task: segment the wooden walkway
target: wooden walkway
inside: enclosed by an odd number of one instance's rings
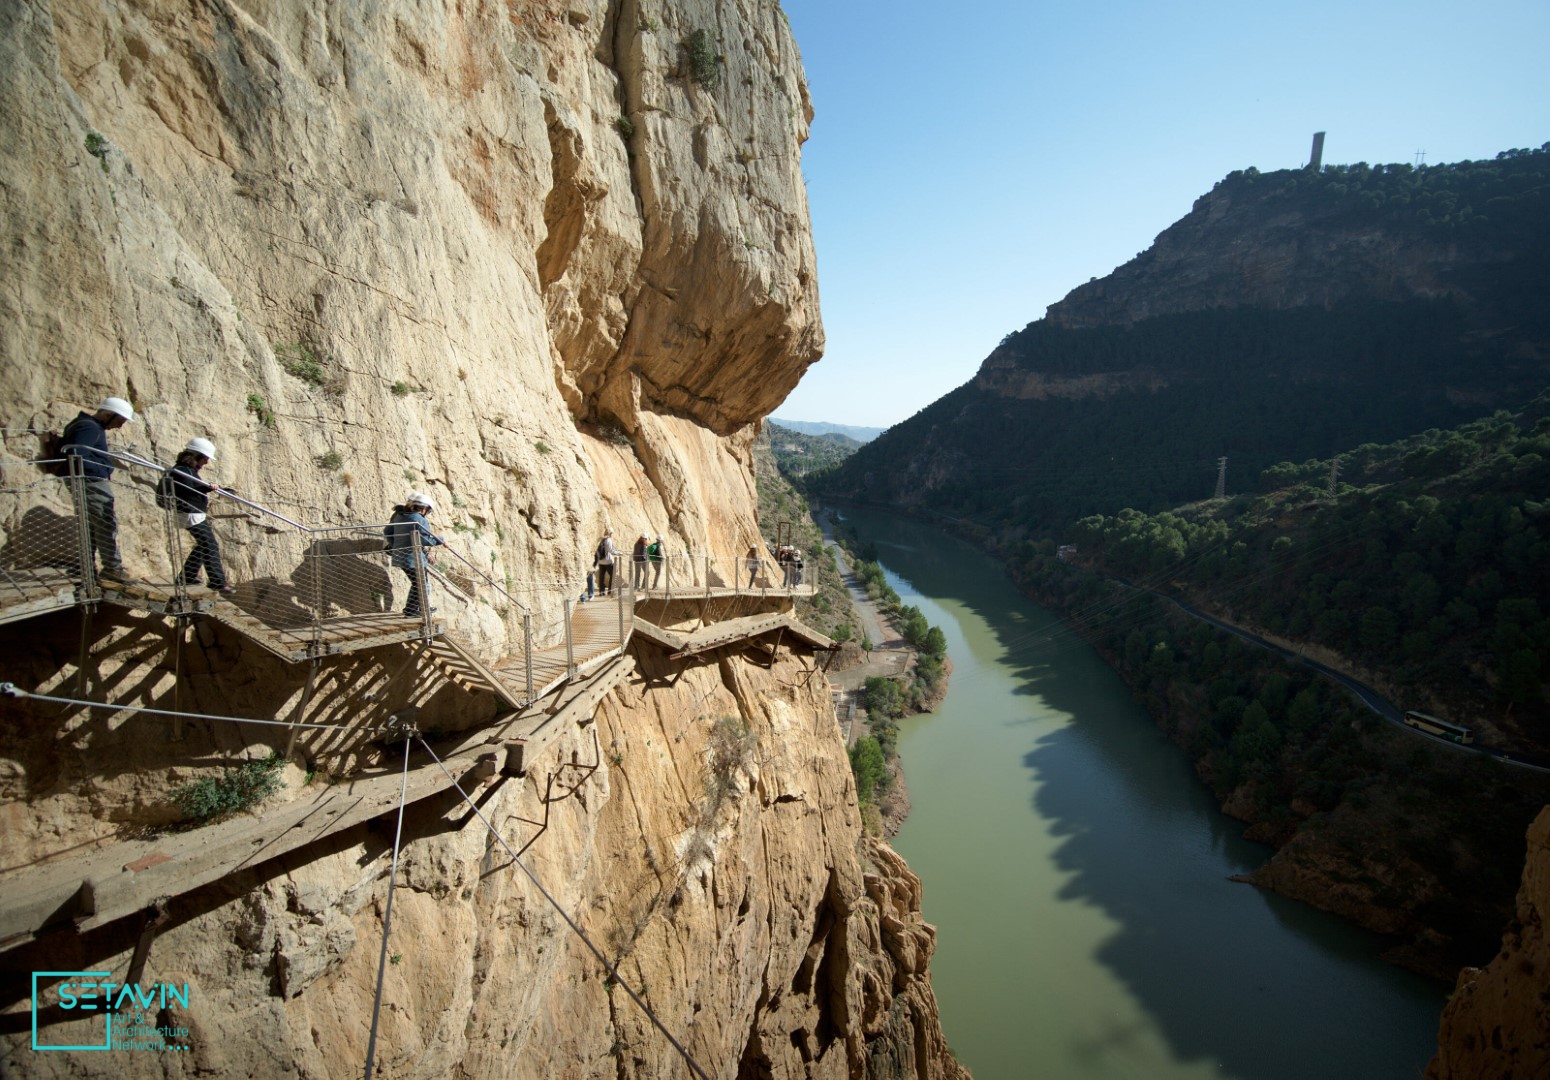
[[[377,612],[339,617],[323,621],[315,627],[310,624],[289,628],[276,627],[264,622],[230,601],[222,599],[205,609],[211,617],[246,636],[284,660],[296,662],[424,639],[424,622],[394,613]],[[439,636],[445,632],[445,624],[437,619],[432,624],[432,635]]]
[[[292,801],[197,830],[105,845],[92,854],[47,861],[0,875],[0,949],[58,927],[84,931],[146,910],[159,900],[189,892],[227,876],[247,871],[397,808],[402,775],[398,768],[375,770],[342,783],[305,788]],[[573,641],[533,652],[534,694],[527,696],[526,659],[517,656],[486,666],[435,624],[437,636],[426,648],[458,683],[492,689],[514,712],[468,735],[442,756],[465,790],[499,775],[523,777],[562,733],[589,725],[601,700],[636,669],[633,659],[623,655],[618,601],[598,601],[573,608]],[[715,623],[688,634],[663,628],[626,611],[625,637],[637,633],[680,658],[777,634],[787,634],[817,648],[834,648],[833,641],[805,626],[789,612],[756,615]],[[422,625],[396,616],[370,613],[327,622],[324,647],[334,653],[421,638]],[[224,598],[201,599],[210,615],[290,660],[317,656],[311,626],[287,632],[265,625]],[[451,789],[447,775],[422,752],[412,752],[406,802],[415,803]],[[175,599],[170,588],[143,583],[117,591],[114,601],[142,608]],[[597,763],[569,762],[588,770]]]
[[[7,623],[76,605],[76,580],[63,570],[52,567],[39,567],[30,569],[11,569],[0,573],[0,624]]]
[[[397,808],[403,777],[401,768],[389,768],[340,783],[307,786],[296,799],[206,827],[142,840],[111,843],[90,854],[65,857],[0,874],[0,949],[50,929],[72,926],[83,932],[143,910],[161,898],[180,895],[234,873],[244,871]],[[442,757],[464,790],[495,774],[496,756],[490,746],[477,743]],[[411,752],[406,805],[450,789],[452,781],[423,751]],[[401,744],[386,754],[387,759],[402,761]]]
[[[637,616],[634,623],[635,632],[670,651],[669,659],[682,659],[721,647],[748,642],[774,632],[786,633],[817,648],[830,649],[837,647],[833,640],[809,628],[789,612],[749,616],[710,624],[690,633],[666,629]]]
[[[633,625],[633,616],[627,604],[624,616],[625,642],[621,642],[619,630],[620,614],[616,600],[601,598],[590,603],[575,605],[572,609],[572,642],[569,649],[565,642],[533,651],[534,700],[541,699],[570,678],[569,665],[573,658],[578,677],[609,657],[620,655]],[[491,670],[508,685],[526,687],[526,659],[520,655],[503,659],[490,665]]]

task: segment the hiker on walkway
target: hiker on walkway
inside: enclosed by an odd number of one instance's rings
[[[639,591],[645,588],[648,569],[648,539],[646,533],[641,533],[633,546],[632,555],[632,590]]]
[[[82,411],[64,430],[61,437],[61,449],[67,458],[75,458],[84,481],[82,486],[84,505],[83,509],[88,521],[91,551],[88,556],[94,563],[100,558],[100,576],[117,582],[126,579],[118,544],[118,525],[110,479],[115,467],[112,458],[106,456],[107,447],[106,432],[118,429],[134,419],[133,408],[127,400],[117,397],[106,397],[92,415]]]
[[[754,589],[755,581],[762,565],[762,560],[759,554],[757,544],[749,547],[745,560],[745,564],[749,574],[748,589]]]
[[[613,543],[611,530],[607,530],[596,550],[594,565],[597,573],[598,593],[607,596],[614,584],[614,566],[617,553]]]
[[[419,492],[410,493],[402,505],[395,506],[389,523],[384,530],[390,551],[390,563],[404,571],[410,580],[409,594],[402,613],[407,617],[418,618],[426,611],[434,612],[436,608],[428,606],[428,581],[422,595],[422,586],[429,563],[423,548],[442,545],[443,540],[432,533],[425,516],[434,511],[434,505],[429,496]],[[419,538],[420,551],[416,552],[414,542],[416,534]]]
[[[215,459],[215,446],[205,438],[192,438],[164,477],[158,489],[158,504],[163,505],[166,496],[170,495],[179,526],[186,529],[193,538],[193,547],[183,565],[180,580],[184,586],[200,584],[201,570],[207,575],[209,587],[225,597],[237,592],[229,583],[223,567],[217,538],[208,518],[208,498],[211,492],[222,492],[226,490],[201,478],[199,471]]]
[[[647,549],[647,555],[653,570],[653,579],[651,587],[654,592],[659,587],[665,558],[665,546],[662,536],[658,535],[655,540]]]
[[[804,563],[801,551],[793,546],[789,550],[787,564],[789,575],[789,587],[800,587],[803,582]]]

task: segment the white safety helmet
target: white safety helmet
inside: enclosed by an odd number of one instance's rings
[[[405,499],[405,505],[410,507],[417,506],[422,506],[428,511],[434,511],[434,502],[429,496],[421,492],[413,492]]]
[[[196,437],[189,440],[184,449],[201,455],[213,462],[216,455],[214,444],[208,439]]]
[[[123,398],[110,396],[104,399],[98,408],[98,412],[105,411],[113,413],[121,417],[127,422],[132,422],[134,418],[134,410],[130,403]]]

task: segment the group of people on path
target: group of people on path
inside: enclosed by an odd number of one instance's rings
[[[775,550],[775,560],[782,573],[782,581],[781,588],[791,588],[802,585],[803,570],[805,566],[802,553],[792,545],[782,544]],[[744,559],[744,564],[749,576],[748,588],[753,589],[765,562],[757,544],[750,547]]]
[[[636,539],[630,556],[632,571],[631,583],[634,590],[657,589],[660,585],[666,554],[666,546],[662,536],[658,534],[654,541],[648,541],[648,536],[643,532]],[[592,568],[587,575],[587,589],[580,599],[584,602],[592,600],[596,595],[617,594],[623,587],[616,574],[616,565],[622,556],[614,544],[612,530],[606,530],[596,550]],[[652,582],[647,585],[648,575]]]
[[[117,464],[109,452],[106,434],[135,421],[134,409],[126,399],[110,395],[91,413],[82,411],[66,427],[60,437],[61,451],[83,478],[82,491],[93,564],[100,563],[99,578],[121,583],[127,580],[118,542],[119,529],[111,480]],[[190,440],[157,484],[157,505],[175,511],[178,526],[188,531],[193,542],[178,577],[182,585],[198,585],[204,577],[215,592],[229,596],[235,592],[225,573],[216,536],[208,521],[209,495],[228,490],[200,478],[200,470],[214,460],[216,451],[212,441],[198,436]]]
[[[118,544],[118,525],[111,481],[116,461],[108,450],[106,434],[134,421],[134,411],[127,399],[107,396],[93,413],[81,412],[64,430],[60,440],[63,454],[78,461],[93,560],[100,563],[99,577],[119,582],[127,580]],[[201,478],[200,471],[216,459],[216,447],[208,438],[192,437],[157,484],[157,505],[176,512],[178,525],[189,532],[193,544],[180,572],[179,584],[197,586],[203,578],[220,595],[231,596],[236,592],[224,569],[218,539],[208,519],[210,495],[234,492]],[[425,573],[432,565],[424,550],[445,543],[431,529],[426,516],[435,511],[432,498],[416,491],[395,507],[384,533],[391,565],[404,571],[410,582],[403,615],[422,618],[427,608]],[[630,554],[632,590],[659,589],[666,558],[666,546],[660,534],[651,542],[645,532],[638,535]],[[622,555],[614,544],[612,530],[607,530],[597,547],[583,602],[622,590],[615,568]],[[782,570],[782,587],[800,586],[803,573],[803,554],[792,545],[780,545],[775,557]],[[745,557],[752,589],[764,561],[756,544]]]
[[[134,409],[126,399],[110,395],[91,414],[82,410],[60,435],[60,450],[83,478],[82,491],[93,565],[100,565],[97,576],[112,583],[128,581],[118,543],[119,529],[111,481],[117,460],[109,453],[106,434],[134,421]],[[211,494],[234,494],[233,490],[202,479],[200,471],[215,460],[216,449],[211,439],[192,437],[156,485],[156,504],[175,513],[178,526],[189,532],[193,544],[177,579],[182,586],[198,586],[203,579],[218,594],[229,597],[237,593],[223,566],[219,543],[208,518]],[[425,613],[424,575],[431,565],[423,549],[441,545],[444,541],[433,533],[425,516],[435,511],[431,497],[415,491],[396,507],[384,532],[391,565],[404,571],[410,584],[403,615],[419,618]]]

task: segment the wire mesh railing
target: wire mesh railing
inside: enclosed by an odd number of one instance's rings
[[[93,481],[81,475],[78,458],[64,459],[74,475],[56,476],[57,463],[0,462],[0,606],[8,593],[37,605],[115,600],[176,614],[208,610],[292,661],[417,637],[429,643],[455,619],[482,640],[498,639],[502,656],[488,664],[527,701],[560,670],[570,679],[601,656],[621,651],[629,640],[636,599],[743,594],[803,594],[809,590],[800,562],[788,549],[762,546],[735,556],[683,552],[636,560],[631,552],[620,553],[607,582],[597,567],[584,588],[553,581],[525,604],[508,581],[502,582],[449,544],[422,546],[417,529],[407,548],[391,551],[383,524],[314,526],[221,488],[211,492],[204,522],[193,522],[175,498],[156,497],[167,468],[133,451],[92,452],[115,469],[112,480]]]
[[[615,567],[617,578],[633,588],[643,598],[670,598],[729,593],[806,595],[812,591],[804,558],[800,553],[762,547],[739,555],[682,553],[638,559],[631,554],[621,556]]]
[[[52,474],[40,463],[0,461],[0,618],[4,621],[75,602],[82,562],[81,518],[77,511],[77,482],[67,475]],[[63,459],[45,465],[64,468]]]

